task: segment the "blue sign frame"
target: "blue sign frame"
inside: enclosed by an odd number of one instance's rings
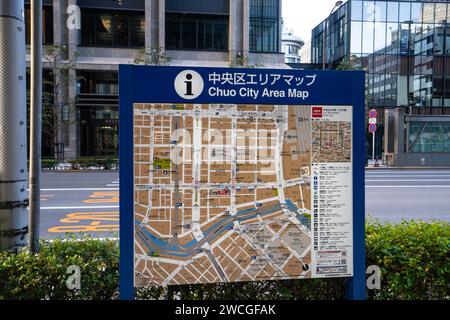
[[[274,69],[248,69],[181,67],[168,67],[121,65],[119,69],[120,98],[119,117],[120,182],[120,298],[126,300],[134,299],[135,292],[134,283],[134,238],[133,205],[134,201],[133,188],[134,181],[133,152],[133,103],[158,103],[259,104],[290,105],[349,105],[353,106],[353,241],[353,277],[349,279],[347,290],[347,299],[364,300],[366,295],[365,260],[365,185],[364,179],[365,161],[365,76],[363,71],[337,71]],[[184,70],[194,70],[204,78],[204,88],[196,99],[186,100],[177,93],[174,83],[177,76]],[[257,90],[268,88],[275,92],[286,92],[295,87],[297,94],[281,96],[275,95],[255,99],[253,95],[239,94],[239,86]],[[211,96],[209,89],[214,85],[224,90],[238,89],[236,96]],[[211,74],[232,74],[224,84],[213,76],[211,80]],[[240,85],[242,74],[247,75],[246,84]]]

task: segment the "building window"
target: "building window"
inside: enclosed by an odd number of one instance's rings
[[[135,12],[119,11],[93,10],[89,10],[83,9],[82,13],[81,38],[80,42],[82,46],[107,47],[122,47],[139,48],[145,46],[145,19],[144,14]]]
[[[53,11],[51,6],[43,6],[42,18],[43,30],[42,39],[44,45],[48,45],[53,44]],[[31,18],[30,5],[26,3],[25,8],[25,14],[26,36],[26,44],[30,44],[31,36]]]
[[[166,13],[166,49],[184,49],[199,50],[224,51],[228,50],[228,16],[188,14],[170,13]]]
[[[299,47],[294,45],[286,45],[286,51],[285,53],[297,55],[299,54]]]
[[[118,77],[117,72],[95,71],[79,71],[77,74],[77,94],[86,94],[109,95],[118,95]]]
[[[250,51],[259,52],[279,52],[279,33],[280,29],[279,16],[279,0],[252,0],[250,3]]]
[[[80,156],[87,156],[98,157],[103,156],[117,156],[118,152],[118,113],[117,106],[93,106],[78,106],[77,110],[79,121]]]
[[[410,147],[410,152],[416,153],[417,152],[421,153],[424,152],[450,152],[450,122],[410,122],[409,143]]]

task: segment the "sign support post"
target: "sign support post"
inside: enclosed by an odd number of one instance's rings
[[[375,132],[373,132],[372,135],[372,160],[375,161]]]

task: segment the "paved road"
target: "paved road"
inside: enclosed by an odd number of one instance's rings
[[[63,236],[68,232],[87,232],[93,236],[98,237],[106,237],[117,236],[118,230],[119,185],[118,172],[99,172],[61,172],[43,173],[42,177],[41,206],[42,210],[41,219],[41,236],[46,237],[59,237]]]
[[[426,220],[437,219],[450,221],[450,170],[377,170],[366,170],[366,215],[386,221],[398,222],[404,219],[419,219]]]
[[[78,232],[87,232],[96,237],[104,237],[117,236],[118,228],[118,207],[119,203],[118,192],[119,181],[117,172],[65,172],[43,173],[41,232],[42,237],[63,237],[67,231]],[[450,170],[383,170],[370,170],[366,172],[366,215],[386,221],[398,222],[404,219],[440,219],[450,221]]]

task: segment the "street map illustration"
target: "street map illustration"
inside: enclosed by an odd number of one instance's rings
[[[307,278],[314,277],[313,268],[317,267],[317,273],[348,274],[347,250],[326,250],[316,255],[325,259],[321,267],[312,261],[313,237],[319,243],[318,235],[311,232],[312,218],[314,198],[311,191],[312,162],[342,162],[351,163],[351,121],[323,122],[314,123],[311,106],[265,105],[177,104],[134,104],[134,185],[135,287],[166,285]],[[350,206],[344,207],[345,227],[351,231]],[[320,244],[315,244],[316,250],[320,250]]]

